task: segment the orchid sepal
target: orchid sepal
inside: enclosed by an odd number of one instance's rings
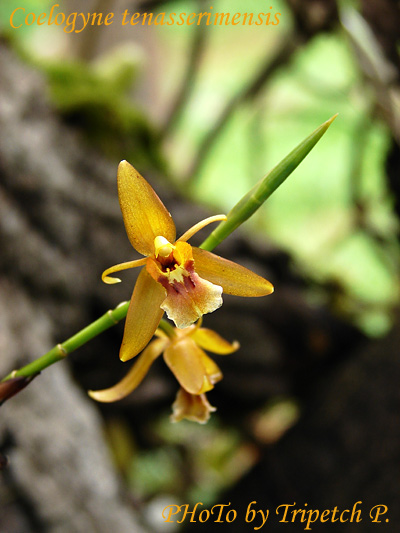
[[[125,362],[136,356],[149,342],[158,326],[164,312],[160,307],[165,298],[165,291],[162,286],[154,281],[145,269],[142,269],[137,279],[130,303],[126,319],[123,339],[120,350],[120,359]]]
[[[138,173],[134,167],[124,160],[120,162],[117,176],[119,201],[127,234],[132,245],[137,251],[143,255],[148,256],[152,254],[154,249],[154,240],[157,236],[162,235],[171,242],[175,242],[176,234],[175,224],[170,214],[154,190],[143,177]]]
[[[158,338],[148,345],[147,347],[138,358],[136,362],[125,377],[113,387],[106,389],[94,391],[91,390],[87,392],[91,398],[102,403],[108,403],[118,401],[124,398],[138,387],[146,375],[152,364],[161,354],[165,348],[168,342],[168,340],[164,338]]]
[[[217,285],[222,286],[224,292],[232,295],[250,297],[256,297],[265,296],[273,293],[274,289],[273,285],[267,280],[248,269],[240,265],[205,250],[199,248],[193,247],[193,255],[196,270],[200,276]]]

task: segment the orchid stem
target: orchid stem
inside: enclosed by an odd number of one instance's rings
[[[220,223],[214,231],[210,234],[200,246],[200,248],[211,251],[231,233],[254,213],[285,180],[308,154],[326,131],[337,115],[335,115],[321,125],[274,168],[240,200],[228,214],[226,220]],[[126,316],[130,301],[119,304],[115,309],[107,311],[104,315],[62,343],[53,347],[49,352],[18,370],[14,370],[0,382],[19,377],[28,377],[36,375],[49,366],[63,359],[68,355],[104,331],[115,325]],[[168,336],[172,335],[172,326],[162,318],[159,326]]]
[[[176,336],[175,330],[173,326],[168,322],[164,319],[161,319],[158,328],[164,332],[168,337],[172,338]]]
[[[317,128],[314,132],[305,139],[278,164],[237,203],[227,215],[227,219],[219,224],[200,246],[200,248],[210,251],[218,245],[238,227],[245,221],[252,216],[255,212],[287,178],[308,154],[323,135],[337,116],[336,114]]]
[[[64,342],[55,346],[48,352],[39,358],[18,370],[14,370],[2,380],[2,382],[17,377],[27,377],[35,375],[49,366],[63,359],[69,354],[104,331],[115,325],[126,316],[130,301],[119,304],[115,309],[107,311],[104,315],[74,335]]]
[[[127,313],[129,305],[129,301],[120,303],[117,307],[112,310],[107,311],[104,315],[62,343],[55,346],[48,352],[39,358],[18,370],[14,370],[4,378],[1,382],[18,377],[28,377],[36,375],[49,366],[63,359],[68,355],[101,333],[106,330],[115,325],[125,317]],[[162,319],[159,325],[160,329],[169,336],[174,335],[173,328],[166,320]]]

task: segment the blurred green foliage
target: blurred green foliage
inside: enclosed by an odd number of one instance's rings
[[[390,145],[390,131],[374,112],[373,92],[360,72],[345,34],[339,28],[333,34],[322,34],[297,51],[289,64],[282,67],[268,82],[258,98],[238,108],[231,117],[200,171],[194,184],[195,197],[227,212],[241,196],[316,126],[338,111],[339,116],[324,139],[259,213],[249,221],[243,230],[267,236],[291,254],[297,267],[318,284],[337,285],[341,297],[335,299],[336,309],[372,335],[384,334],[390,326],[391,309],[399,299],[398,268],[399,253],[396,243],[397,220],[392,212],[392,202],[387,189],[384,164]],[[191,154],[221,106],[249,77],[255,57],[268,39],[283,40],[287,29],[280,26],[260,34],[254,31],[250,47],[238,43],[232,27],[224,33],[223,51],[213,49],[214,58],[205,63],[202,75],[176,131],[171,157],[175,168],[186,167]],[[170,46],[169,53],[173,54],[177,45],[173,34],[165,32],[164,37]],[[220,52],[224,58],[224,69],[215,58]],[[359,219],[361,205],[363,220]],[[258,38],[258,46],[252,46]]]
[[[44,33],[55,34],[59,33],[56,26],[54,33],[52,30],[43,32],[43,27],[36,24],[27,25],[23,24],[20,28],[14,29],[10,24],[10,18],[12,13],[19,8],[24,8],[25,11],[19,10],[15,22],[21,23],[29,13],[34,13],[36,17],[44,12],[48,13],[51,6],[55,3],[48,0],[25,0],[22,2],[19,0],[3,0],[0,4],[0,33],[13,41],[18,48],[25,46],[28,50],[33,44],[36,48],[42,39]],[[42,50],[46,49],[43,46]]]
[[[138,167],[145,168],[163,166],[153,127],[143,111],[130,100],[130,92],[138,72],[140,58],[135,47],[125,46],[90,64],[77,60],[66,60],[62,62],[49,60],[36,63],[48,77],[51,98],[65,119],[85,132],[87,139],[110,158],[118,160],[125,159],[135,161]]]
[[[207,505],[217,500],[222,491],[230,486],[252,466],[258,457],[258,452],[254,446],[243,443],[238,433],[232,429],[220,427],[215,417],[205,426],[185,421],[172,425],[164,412],[161,418],[152,426],[151,431],[154,441],[164,443],[162,448],[157,447],[134,455],[128,469],[128,479],[135,493],[147,499],[161,492],[192,503],[200,501]]]

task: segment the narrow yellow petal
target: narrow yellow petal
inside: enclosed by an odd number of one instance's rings
[[[162,352],[168,344],[168,339],[156,339],[148,345],[131,368],[126,376],[118,383],[111,388],[94,391],[87,391],[90,397],[97,401],[106,403],[118,401],[126,397],[134,390],[135,390],[142,381],[154,361]]]
[[[107,284],[112,284],[119,283],[121,280],[118,278],[110,277],[109,274],[120,271],[141,266],[145,264],[147,260],[147,258],[140,259],[115,265],[105,270],[102,274],[102,281]]]
[[[164,236],[169,242],[174,242],[176,237],[176,231],[174,223],[170,214],[151,186],[147,182],[127,161],[121,161],[118,168],[118,190],[120,206],[123,216],[126,231],[129,239],[133,247],[141,254],[148,256],[154,254],[154,239],[158,236]]]
[[[163,314],[163,310],[159,307],[165,298],[165,291],[161,285],[154,281],[144,267],[139,274],[133,293],[126,318],[123,340],[120,351],[120,360],[126,361],[134,357],[148,344],[155,332]]]
[[[206,371],[209,382],[214,385],[223,378],[223,374],[217,364],[207,355],[203,351],[202,361]],[[200,392],[206,392],[205,390]]]
[[[200,394],[200,395],[213,389],[214,383],[215,383],[221,379],[222,379],[222,373],[221,376],[219,379],[215,379],[215,381],[212,381],[208,375],[204,375],[203,380],[203,385],[199,392],[197,393]]]
[[[264,296],[272,293],[274,289],[272,284],[267,280],[238,264],[218,256],[212,253],[193,246],[192,250],[195,263],[194,267],[199,276],[217,285],[222,286],[224,293],[240,296],[255,297]]]
[[[206,226],[214,222],[219,221],[227,220],[227,219],[226,215],[216,215],[207,218],[199,222],[193,226],[182,235],[177,241],[184,241],[186,242],[188,240],[195,234]]]
[[[232,353],[239,349],[240,345],[237,341],[230,343],[223,338],[216,332],[210,329],[204,328],[198,328],[191,333],[191,338],[195,341],[197,345],[207,351],[218,354],[223,355]]]
[[[199,394],[213,388],[212,384],[208,380],[207,373],[203,359],[206,355],[194,342],[190,337],[181,337],[178,341],[171,343],[164,352],[164,360],[182,387],[188,392],[192,394]],[[205,379],[209,386],[204,388]]]

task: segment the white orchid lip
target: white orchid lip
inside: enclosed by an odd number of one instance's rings
[[[162,285],[166,292],[165,300],[161,303],[161,307],[178,328],[186,328],[197,320],[204,314],[213,312],[222,305],[222,288],[202,278],[196,274],[191,245],[185,242],[178,241],[173,247],[173,251],[166,257],[159,255],[154,258],[148,258],[146,265],[147,270],[154,280]],[[157,237],[155,245],[158,249],[163,249],[166,254],[169,250],[169,243],[165,239]]]

